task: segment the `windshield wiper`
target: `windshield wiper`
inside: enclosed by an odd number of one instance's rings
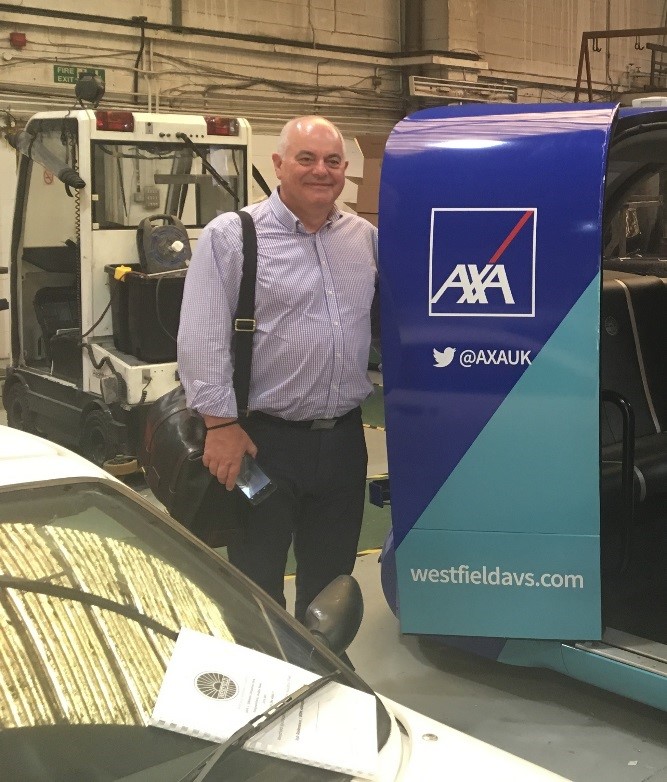
[[[262,730],[272,724],[298,704],[305,700],[340,675],[341,671],[337,669],[331,673],[323,676],[310,683],[299,688],[271,706],[260,714],[254,717],[217,747],[202,764],[191,770],[177,782],[201,782],[218,763],[236,750],[241,748],[246,742]],[[193,780],[191,774],[199,772]]]

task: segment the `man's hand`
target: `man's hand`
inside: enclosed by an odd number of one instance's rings
[[[247,452],[254,458],[257,453],[257,448],[245,431],[239,424],[235,424],[207,432],[202,463],[228,490],[232,490],[240,470],[243,457]],[[209,416],[205,416],[205,422],[208,427],[220,423],[224,423],[226,419]]]

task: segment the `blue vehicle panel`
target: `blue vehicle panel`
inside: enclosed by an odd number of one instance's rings
[[[417,113],[397,124],[388,141],[382,168],[379,215],[383,369],[393,527],[382,553],[382,586],[404,632],[420,634],[510,664],[544,666],[661,708],[667,708],[667,627],[662,606],[667,588],[667,355],[667,110],[579,104],[442,107]],[[388,485],[376,493],[386,501]]]
[[[600,636],[598,448],[598,322],[603,170],[615,106],[448,107],[420,112],[397,124],[386,146],[380,196],[380,245],[383,306],[383,362],[389,464],[402,629],[406,632],[495,635],[526,637]],[[542,546],[542,535],[559,536],[557,545]],[[564,219],[563,202],[577,219]],[[576,587],[554,586],[572,577]],[[491,604],[496,622],[486,619]]]

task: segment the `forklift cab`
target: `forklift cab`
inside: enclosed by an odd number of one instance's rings
[[[596,104],[443,107],[419,112],[398,123],[388,140],[382,170],[379,217],[383,369],[393,530],[382,554],[384,592],[405,633],[422,635],[509,663],[548,667],[661,708],[667,708],[667,434],[667,249],[664,210],[667,187],[667,112]]]

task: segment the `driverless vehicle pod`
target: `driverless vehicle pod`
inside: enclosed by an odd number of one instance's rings
[[[379,214],[383,374],[393,529],[383,552],[382,575],[385,594],[406,633],[441,637],[441,641],[509,663],[547,667],[660,708],[667,708],[667,627],[664,596],[667,592],[667,391],[665,378],[667,321],[667,268],[664,211],[667,112],[599,104],[442,106],[413,114],[396,125],[387,142],[382,171]]]

